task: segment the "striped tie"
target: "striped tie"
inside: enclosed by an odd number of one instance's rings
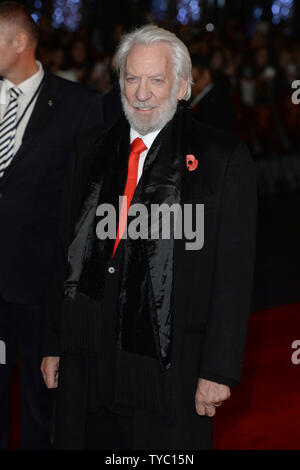
[[[0,125],[0,179],[4,174],[4,170],[8,167],[12,160],[14,155],[14,148],[16,129],[17,118],[18,100],[19,97],[22,92],[16,87],[9,89],[10,95],[10,101],[7,109],[4,115]]]

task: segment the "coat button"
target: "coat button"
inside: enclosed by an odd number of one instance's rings
[[[108,271],[110,274],[114,274],[115,272],[115,268],[112,266],[111,265],[108,269]]]

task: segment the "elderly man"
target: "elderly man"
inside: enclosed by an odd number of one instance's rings
[[[191,76],[191,61],[186,47],[174,34],[150,24],[123,37],[115,60],[119,71],[124,116],[108,131],[96,130],[78,141],[66,184],[56,271],[45,318],[42,372],[48,388],[58,387],[55,440],[57,448],[122,449],[210,449],[212,444],[212,423],[217,407],[230,397],[230,388],[240,381],[242,362],[248,319],[255,245],[256,190],[253,162],[245,146],[230,136],[196,122],[184,102],[190,98]],[[149,213],[156,205],[187,208],[187,220],[199,215],[204,204],[204,243],[188,244],[189,231],[170,230],[170,236],[139,234],[138,225],[153,226]],[[106,215],[112,208],[120,211],[113,231]],[[143,214],[138,223],[131,210],[135,205]]]
[[[38,28],[24,6],[16,2],[0,2],[0,9],[0,119],[0,243],[2,248],[0,267],[0,339],[5,345],[5,361],[0,360],[0,449],[7,449],[9,430],[9,387],[15,352],[18,347],[21,376],[21,434],[20,445],[22,449],[43,449],[49,447],[49,433],[51,414],[51,400],[40,373],[41,351],[41,319],[47,285],[50,274],[56,242],[63,178],[74,140],[79,133],[102,121],[102,103],[101,96],[82,87],[57,77],[47,72],[36,58],[36,49],[38,41]]]

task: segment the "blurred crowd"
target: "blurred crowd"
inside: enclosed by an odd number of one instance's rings
[[[211,83],[218,91],[218,103],[221,97],[228,99],[235,115],[234,132],[248,144],[255,159],[272,161],[276,155],[293,155],[289,161],[289,172],[294,173],[287,185],[296,185],[300,183],[298,161],[294,155],[300,151],[300,105],[292,104],[292,83],[300,78],[300,40],[282,28],[272,28],[266,23],[259,24],[251,31],[236,18],[231,18],[227,22],[225,31],[220,32],[215,26],[210,33],[205,28],[199,29],[195,25],[177,26],[174,31],[186,44],[191,54],[194,66],[193,73],[195,83],[193,93],[194,97]],[[41,31],[38,57],[53,73],[68,79],[80,82],[107,95],[116,85],[117,80],[113,67],[114,53],[120,37],[125,31],[124,25],[116,25],[109,39],[103,40],[100,30],[90,31],[86,28],[82,28],[74,34],[64,29],[53,30],[49,19],[43,17],[40,24]],[[274,172],[274,165],[269,166],[268,172]],[[172,29],[167,24],[162,26]]]

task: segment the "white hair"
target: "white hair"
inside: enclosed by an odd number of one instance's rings
[[[154,25],[147,25],[126,34],[122,37],[115,57],[115,69],[119,72],[121,89],[123,89],[123,80],[127,57],[130,50],[134,45],[151,45],[162,42],[171,46],[173,53],[173,61],[175,80],[178,87],[180,78],[188,81],[188,85],[186,93],[183,99],[188,100],[191,95],[192,76],[191,71],[192,67],[190,55],[187,48],[181,40],[174,34],[169,31]]]

